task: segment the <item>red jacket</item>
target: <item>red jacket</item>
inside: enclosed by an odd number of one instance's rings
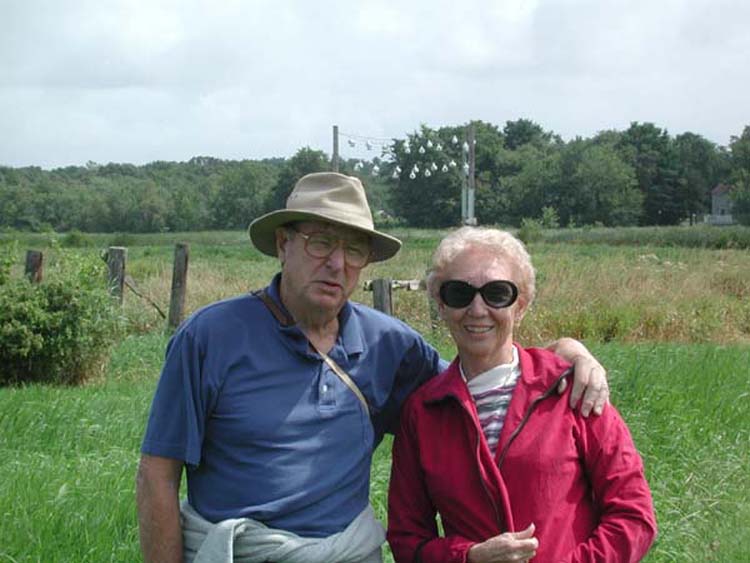
[[[638,561],[646,554],[657,532],[650,491],[644,476],[643,465],[625,423],[613,407],[607,407],[602,415],[585,418],[568,406],[567,393],[560,397],[554,389],[570,365],[546,350],[518,348],[522,374],[513,393],[494,459],[485,441],[471,396],[460,374],[456,359],[447,370],[414,392],[402,410],[401,427],[395,439],[389,496],[388,539],[397,563],[428,562],[465,563],[469,547],[501,533],[522,530],[534,522],[539,545],[534,562],[611,562]],[[439,512],[445,535],[439,538],[435,517]]]

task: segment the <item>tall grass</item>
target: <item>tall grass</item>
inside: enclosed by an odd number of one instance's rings
[[[137,530],[133,501],[135,469],[139,455],[138,450],[165,341],[162,336],[154,335],[127,339],[119,346],[111,363],[107,378],[81,388],[38,386],[0,389],[0,516],[0,562],[28,561],[49,562],[69,562],[138,561]]]
[[[750,531],[746,525],[750,510],[750,382],[748,378],[750,351],[747,347],[718,347],[706,345],[624,345],[609,344],[594,347],[595,354],[608,366],[614,403],[626,421],[644,461],[656,509],[659,535],[645,562],[745,562],[750,554]],[[385,519],[391,443],[388,438],[377,451],[373,468],[372,501],[379,515]]]
[[[553,229],[544,231],[543,238],[546,242],[586,244],[599,244],[635,246],[641,245],[722,249],[750,249],[750,227],[737,225],[720,227],[702,224],[691,226],[594,228],[586,227],[571,229]]]
[[[623,414],[646,461],[647,473],[655,498],[661,533],[654,550],[654,560],[693,561],[745,561],[750,553],[750,536],[744,523],[750,511],[750,389],[748,377],[750,349],[742,347],[632,345],[607,347],[601,351],[611,369],[614,401]]]
[[[134,498],[134,480],[139,446],[165,343],[163,335],[130,336],[117,349],[106,378],[82,388],[30,387],[0,389],[0,516],[0,562],[130,562],[139,560]],[[658,344],[606,344],[593,348],[609,369],[614,402],[626,420],[644,459],[654,498],[661,533],[647,561],[745,561],[750,549],[750,536],[746,524],[750,509],[750,385],[747,377],[750,354],[748,347]],[[389,439],[377,450],[372,475],[371,499],[380,516],[385,516],[390,457]]]
[[[538,295],[531,313],[523,323],[520,335],[530,341],[546,341],[562,334],[595,341],[659,341],[737,343],[750,342],[750,264],[748,251],[652,247],[614,249],[604,245],[577,246],[540,243],[529,247],[538,272]],[[278,269],[277,261],[245,246],[235,247],[194,247],[191,252],[187,309],[194,310],[212,301],[264,286]],[[171,253],[162,248],[137,247],[131,250],[129,271],[141,291],[166,305],[171,283]],[[438,239],[426,238],[415,244],[409,243],[394,260],[370,265],[362,274],[361,280],[383,277],[395,279],[421,279],[429,265],[430,254]],[[394,294],[395,314],[423,331],[433,329],[425,292],[398,290]],[[154,310],[129,294],[125,304],[129,316],[148,329],[163,323]],[[354,300],[371,304],[373,295],[360,289],[353,296]]]
[[[519,340],[531,346],[564,334],[586,339],[609,370],[615,403],[625,417],[643,455],[654,495],[661,534],[648,561],[746,561],[750,548],[746,522],[750,516],[750,409],[748,403],[750,349],[750,261],[746,250],[650,246],[610,246],[602,244],[556,244],[544,242],[529,247],[539,274],[537,301],[518,331]],[[130,322],[130,335],[117,346],[105,376],[80,389],[33,386],[0,389],[0,563],[27,561],[139,561],[133,491],[139,445],[166,342],[162,320],[152,306],[132,293],[126,293],[124,311]],[[187,309],[191,312],[207,303],[265,285],[278,268],[277,261],[252,250],[244,233],[193,233],[189,235],[133,235],[129,242],[128,273],[139,290],[167,310],[175,241],[191,241]],[[361,278],[421,279],[442,231],[403,230],[396,233],[406,244],[396,259],[368,266]],[[424,291],[395,291],[395,314],[420,330],[449,358],[455,352],[446,330],[431,319]],[[372,502],[384,516],[390,455],[387,441],[376,453],[372,484]],[[43,246],[47,270],[54,268],[73,251]],[[94,254],[112,241],[111,235],[91,235],[96,245],[74,251]],[[21,242],[13,275],[20,275],[22,255],[29,241]],[[358,289],[353,299],[371,304],[372,294]]]
[[[528,341],[545,341],[562,334],[595,341],[661,341],[735,343],[750,342],[750,257],[747,250],[695,248],[675,246],[611,246],[604,244],[560,244],[542,242],[529,246],[538,274],[538,296],[532,312],[523,323],[520,334]],[[213,301],[264,286],[278,269],[277,260],[261,254],[250,246],[245,233],[187,233],[191,245],[186,308],[189,312]],[[136,289],[167,312],[171,284],[174,235],[132,235],[140,243],[129,247],[127,272]],[[430,262],[430,254],[445,231],[402,230],[396,233],[404,240],[404,248],[393,260],[368,266],[362,273],[361,280],[383,277],[398,279],[422,279]],[[394,293],[395,314],[422,330],[433,330],[425,293],[399,290]],[[127,291],[124,309],[135,332],[145,332],[164,326],[164,321],[148,302]],[[46,251],[46,269],[51,270],[70,252],[53,247]],[[355,300],[372,304],[372,294],[359,290],[352,296]],[[22,244],[18,251],[15,275],[20,275]],[[100,253],[100,249],[91,248],[74,252]]]

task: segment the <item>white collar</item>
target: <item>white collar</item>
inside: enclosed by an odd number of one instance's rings
[[[461,362],[459,362],[459,367],[462,378],[466,381],[468,386],[473,393],[477,393],[496,388],[513,384],[520,374],[519,358],[517,349],[514,344],[513,349],[513,354],[511,362],[498,365],[473,377],[470,381],[467,381]]]

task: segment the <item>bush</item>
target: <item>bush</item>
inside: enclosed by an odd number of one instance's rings
[[[557,229],[560,225],[559,216],[556,209],[552,207],[546,206],[542,208],[541,225],[546,229]]]
[[[542,241],[543,236],[543,227],[540,221],[529,218],[523,218],[521,222],[521,226],[517,234],[518,238],[523,241],[527,245],[531,243]]]
[[[45,283],[33,285],[24,280],[11,280],[0,287],[0,385],[33,382],[45,382],[63,384],[77,384],[98,373],[108,358],[111,346],[119,334],[122,325],[117,306],[106,290],[103,268],[95,257],[84,258],[72,255],[61,261],[58,270]]]
[[[12,267],[15,261],[15,257],[17,252],[17,243],[14,241],[9,244],[4,244],[0,245],[0,287],[9,281]]]
[[[73,229],[63,236],[60,241],[61,246],[69,248],[75,248],[93,246],[93,241],[90,236],[86,235],[75,229]]]

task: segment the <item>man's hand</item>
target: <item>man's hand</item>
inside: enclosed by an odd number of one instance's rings
[[[491,538],[484,542],[473,545],[468,551],[467,563],[498,563],[526,561],[535,556],[539,541],[533,536],[535,529],[533,522],[528,528],[520,532],[507,532]]]
[[[570,396],[570,405],[574,410],[583,396],[581,412],[585,418],[593,411],[597,416],[601,414],[605,406],[609,401],[609,389],[605,371],[603,367],[581,342],[571,338],[562,338],[552,343],[548,348],[574,365],[574,381]],[[567,381],[563,379],[558,387],[558,391],[561,395],[567,387]]]

